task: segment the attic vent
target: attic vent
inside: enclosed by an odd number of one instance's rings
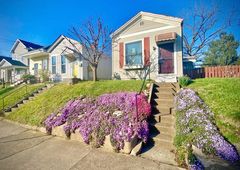
[[[144,21],[141,21],[140,24],[140,26],[144,25]]]

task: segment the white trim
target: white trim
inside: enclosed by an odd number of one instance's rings
[[[164,30],[173,28],[177,28],[179,26],[163,26],[165,27],[156,28],[143,31],[135,33],[124,35],[119,36],[120,40],[122,38],[126,38],[139,35],[153,32]]]
[[[126,57],[126,44],[132,43],[140,41],[142,42],[142,65],[146,64],[144,62],[144,39],[143,38],[141,39],[137,39],[129,41],[123,42],[124,44],[124,63],[123,67],[127,67],[126,66],[128,67],[126,63],[126,59],[125,61]]]

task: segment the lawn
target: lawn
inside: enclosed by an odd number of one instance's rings
[[[30,101],[17,110],[10,114],[7,118],[21,123],[40,126],[45,118],[52,113],[57,111],[69,100],[78,96],[83,95],[94,97],[106,93],[110,93],[122,91],[139,91],[141,87],[142,81],[134,80],[123,81],[115,80],[110,80],[108,81],[99,81],[95,82],[89,81],[84,81],[79,83],[75,85],[59,84],[56,85],[50,89],[44,92],[34,99],[35,100]]]
[[[14,89],[14,87],[9,87],[11,86],[4,88],[2,87],[0,90],[0,96],[2,96],[7,93]]]
[[[206,103],[214,113],[215,117],[216,123],[220,131],[230,142],[234,144],[240,149],[240,78],[207,78],[205,79],[197,79],[192,82],[188,87],[193,89],[199,93],[199,95]]]
[[[4,108],[6,108],[15,104],[20,100],[22,99],[34,91],[43,86],[43,84],[34,84],[32,85],[22,85],[15,88],[11,87],[7,87],[7,88],[1,90],[0,93],[0,100],[1,98],[0,105],[0,109],[3,109],[3,98],[4,100]]]

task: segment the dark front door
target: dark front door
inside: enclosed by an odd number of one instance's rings
[[[165,74],[174,73],[174,44],[172,41],[171,43],[167,43],[161,44],[158,45],[159,55],[158,60],[159,68],[158,73],[161,74]]]

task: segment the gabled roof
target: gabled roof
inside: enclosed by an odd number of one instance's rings
[[[48,45],[47,52],[52,52],[54,48],[55,49],[57,46],[57,45],[63,41],[64,38],[65,40],[65,36],[64,35],[60,35],[49,47]]]
[[[17,60],[13,60],[11,57],[1,56],[0,57],[0,62],[2,62],[4,60],[11,64],[11,65],[15,66],[28,67],[26,65],[21,62]]]
[[[183,19],[181,18],[174,17],[163,15],[150,13],[148,12],[144,12],[142,11],[140,12],[136,15],[133,17],[123,25],[111,34],[111,37],[113,37],[118,34],[124,30],[131,24],[135,21],[143,17],[144,16],[150,17],[153,18],[158,18],[163,20],[170,21],[178,23],[182,23],[183,21]]]
[[[23,44],[28,52],[29,51],[30,51],[42,48],[44,47],[41,45],[26,41],[21,39],[17,39],[14,44],[11,50],[12,53],[16,48],[19,43]]]

